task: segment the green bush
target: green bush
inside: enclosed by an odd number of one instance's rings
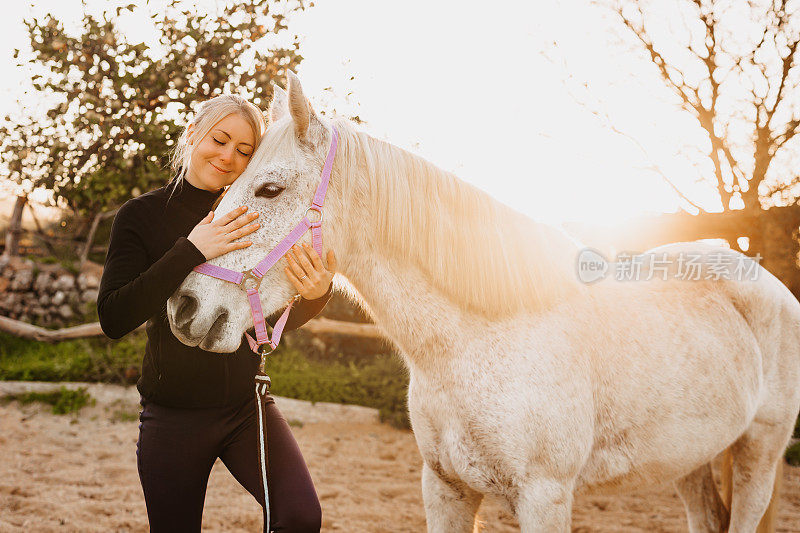
[[[146,340],[144,333],[131,334],[121,341],[113,341],[103,337],[65,341],[55,344],[51,344],[19,338],[0,332],[0,380],[47,381],[81,381],[119,383],[126,383],[125,370],[131,366],[140,366]]]
[[[310,360],[298,351],[283,348],[270,356],[266,370],[272,381],[271,392],[276,395],[308,400],[361,405],[375,408],[379,410],[381,420],[398,427],[409,428],[406,401],[408,382],[406,370],[396,356],[389,354],[376,355],[372,358],[347,363],[333,362],[328,363]]]
[[[75,390],[68,389],[62,386],[58,391],[44,393],[34,392],[25,393],[17,395],[9,395],[4,397],[4,401],[11,401],[16,400],[23,404],[29,404],[35,402],[41,402],[51,405],[53,414],[66,414],[79,411],[85,406],[90,403],[94,404],[94,399],[87,392],[85,387],[81,387]]]
[[[381,419],[398,427],[409,428],[406,403],[408,380],[405,369],[397,357],[390,354],[382,354],[353,360],[340,356],[326,360],[311,359],[297,349],[282,347],[269,357],[267,372],[273,381],[272,394],[305,400],[362,405],[379,409]],[[132,366],[139,369],[146,342],[145,334],[141,332],[128,335],[123,340],[115,341],[101,337],[68,341],[53,344],[21,339],[0,332],[0,380],[75,381],[126,383],[126,370]]]

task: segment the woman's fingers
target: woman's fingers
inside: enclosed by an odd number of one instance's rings
[[[230,232],[235,230],[253,221],[258,217],[258,213],[253,213],[243,214],[225,225],[223,229]]]
[[[334,252],[331,248],[327,254],[327,270],[333,274],[337,271],[338,266]]]
[[[298,292],[302,297],[311,300],[324,296],[329,288],[337,265],[335,255],[332,250],[328,251],[327,257],[328,261],[328,269],[326,269],[315,250],[305,243],[293,246],[286,255],[287,265],[284,270],[287,277]]]
[[[230,240],[235,240],[251,233],[257,230],[260,226],[260,224],[256,223],[245,227],[232,231],[227,235]]]
[[[315,250],[310,246],[306,243],[302,243],[303,250],[304,250],[310,259],[314,269],[319,272],[324,272],[325,268],[322,263],[321,259]]]
[[[215,224],[219,226],[224,226],[242,214],[247,210],[247,206],[242,206],[227,213],[220,218],[215,221]]]
[[[295,256],[292,249],[286,255],[288,264],[291,271],[295,274],[298,279],[302,279],[304,275],[307,276],[311,273],[306,271]]]
[[[225,253],[236,250],[248,247],[252,245],[252,241],[242,241],[238,242],[232,242],[226,245]]]
[[[290,268],[287,267],[284,269],[287,277],[296,289],[301,293],[306,290],[306,288],[301,280],[292,272]]]
[[[337,263],[333,250],[328,250],[327,258],[328,266],[326,268],[316,250],[307,243],[302,243],[303,250],[305,251],[315,271],[323,274],[326,270],[332,274],[336,272],[337,268]],[[303,257],[301,254],[301,260]]]
[[[301,247],[295,246],[293,250],[297,257],[300,264],[305,272],[309,276],[313,274],[317,271],[309,260],[305,252]]]

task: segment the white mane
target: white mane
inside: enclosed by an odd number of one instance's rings
[[[340,147],[336,165],[351,189],[366,191],[373,232],[383,246],[395,250],[400,257],[406,257],[429,276],[434,284],[455,302],[488,318],[497,318],[523,311],[539,311],[570,296],[582,287],[575,276],[576,245],[560,231],[550,226],[533,221],[422,158],[356,130],[348,120],[334,119],[334,123],[340,133]]]

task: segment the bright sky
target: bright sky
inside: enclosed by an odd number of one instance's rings
[[[702,147],[702,138],[686,139],[686,118],[662,101],[664,93],[653,70],[609,44],[613,38],[607,18],[585,0],[487,3],[461,0],[378,2],[371,0],[316,0],[316,5],[290,20],[290,30],[301,36],[301,52],[305,58],[298,72],[306,93],[316,105],[334,104],[340,112],[359,114],[366,122],[365,131],[419,154],[511,206],[535,218],[553,222],[576,220],[607,224],[645,212],[674,211],[680,201],[661,177],[645,168],[656,162],[688,196],[708,209],[716,208],[711,188],[697,183],[697,172],[679,152],[686,145]],[[28,43],[22,18],[49,11],[77,24],[82,8],[79,0],[42,0],[34,8],[17,2],[7,4],[0,22],[0,115],[14,110],[26,75],[13,66],[12,49]],[[569,84],[581,99],[589,98],[611,114],[617,124],[638,138],[647,155],[632,141],[610,131],[566,90],[565,76],[577,79]],[[578,91],[584,81],[589,82],[589,92]],[[131,33],[142,27],[132,23]]]

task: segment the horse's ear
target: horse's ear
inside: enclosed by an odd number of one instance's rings
[[[309,126],[313,120],[317,120],[314,111],[304,95],[302,89],[299,79],[291,70],[288,70],[288,88],[289,110],[294,121],[296,134],[301,140],[307,137]]]
[[[288,99],[286,91],[274,83],[272,84],[273,94],[272,100],[269,107],[268,114],[270,125],[281,119],[285,115],[288,110]]]

